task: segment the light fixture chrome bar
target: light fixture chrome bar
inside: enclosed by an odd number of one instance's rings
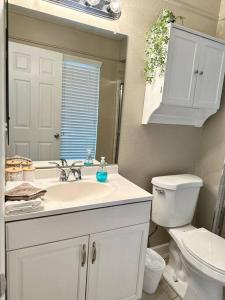
[[[67,7],[81,12],[90,14],[95,16],[104,18],[112,20],[116,20],[120,18],[121,14],[121,12],[120,12],[116,14],[111,11],[109,6],[110,2],[110,0],[100,0],[99,4],[95,6],[91,6],[86,0],[41,0],[48,2]]]

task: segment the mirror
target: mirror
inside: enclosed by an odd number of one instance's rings
[[[97,28],[87,27],[81,24],[67,24],[65,20],[57,19],[48,16],[34,15],[19,12],[14,9],[9,12],[8,53],[8,101],[9,123],[9,144],[7,148],[7,156],[21,155],[30,158],[35,161],[41,161],[58,160],[62,158],[69,160],[81,160],[86,159],[87,153],[91,152],[92,157],[99,162],[101,156],[105,156],[108,163],[117,163],[121,119],[127,40],[126,36],[104,31]]]

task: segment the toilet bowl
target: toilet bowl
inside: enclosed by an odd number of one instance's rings
[[[165,272],[164,276],[184,300],[219,300],[223,299],[223,286],[225,286],[225,240],[203,228],[197,229],[191,226],[185,226],[180,228],[168,229],[168,232],[172,239],[170,245],[170,259]],[[173,257],[177,255],[179,263],[175,264],[173,262]]]
[[[165,278],[183,300],[223,300],[223,286],[225,286],[225,240],[203,228],[198,229],[190,225],[192,220],[197,202],[198,194],[202,183],[201,179],[195,176],[186,174],[178,175],[164,176],[153,178],[153,196],[154,194],[152,216],[154,222],[166,228],[171,237],[169,248],[169,262],[163,274]]]

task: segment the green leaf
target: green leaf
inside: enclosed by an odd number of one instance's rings
[[[158,68],[162,76],[165,71],[165,68],[167,55],[167,51],[169,39],[169,31],[168,24],[175,21],[178,18],[182,19],[184,17],[176,17],[171,10],[164,9],[159,16],[157,20],[150,30],[146,34],[145,64],[144,71],[145,77],[147,82],[152,83],[157,70]]]

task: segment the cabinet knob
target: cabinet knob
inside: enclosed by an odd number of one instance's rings
[[[202,70],[199,74],[199,75],[203,75],[204,73]]]
[[[194,74],[198,74],[198,72],[200,71],[196,70],[195,69]]]

